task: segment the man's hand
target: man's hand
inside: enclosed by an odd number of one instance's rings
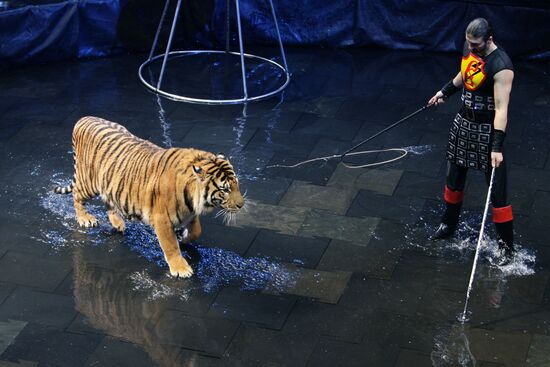
[[[428,102],[428,106],[434,105],[435,104],[436,106],[440,104],[445,103],[445,99],[443,93],[440,91],[438,91]]]
[[[496,168],[500,166],[500,165],[503,160],[503,154],[500,152],[491,152],[491,159],[492,167]]]

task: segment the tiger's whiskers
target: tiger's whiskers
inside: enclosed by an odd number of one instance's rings
[[[239,209],[244,212],[248,212],[249,204],[250,200],[247,197],[247,189],[242,196],[244,200],[244,205]]]
[[[226,210],[224,214],[223,221],[225,225],[231,225],[235,224],[236,220],[236,216],[233,212]]]
[[[222,217],[222,222],[226,225],[230,225],[235,223],[236,214],[232,212],[228,209],[226,208],[222,208],[216,213],[215,218]]]
[[[247,200],[245,200],[245,202],[243,206],[240,210],[243,212],[247,213],[249,209],[250,205],[251,207],[251,202],[253,205],[253,201]]]
[[[228,209],[223,208],[221,209],[216,213],[215,218],[217,218],[221,216],[226,214],[227,210]]]

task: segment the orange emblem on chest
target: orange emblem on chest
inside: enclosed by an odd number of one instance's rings
[[[484,68],[485,62],[480,58],[476,56],[469,52],[468,56],[462,58],[461,67],[461,72],[464,86],[468,90],[472,91],[478,89],[482,85],[486,78],[486,74]]]

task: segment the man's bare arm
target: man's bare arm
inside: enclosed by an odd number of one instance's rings
[[[509,101],[514,75],[513,71],[506,69],[495,74],[494,79],[494,88],[495,110],[494,128],[503,132],[506,132],[507,122],[507,118]],[[493,146],[493,150],[491,154],[492,167],[499,167],[501,162],[503,161],[503,155],[499,148],[496,152]],[[498,132],[494,132],[495,136]],[[501,134],[503,139],[504,134]]]
[[[507,118],[509,101],[514,75],[513,71],[506,69],[495,74],[494,79],[494,88],[495,110],[494,128],[505,132],[507,124]]]

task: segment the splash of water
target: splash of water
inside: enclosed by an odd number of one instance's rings
[[[202,285],[202,289],[207,293],[215,291],[226,285],[232,285],[248,291],[260,290],[269,285],[277,290],[282,290],[284,286],[288,286],[293,280],[293,274],[288,268],[281,264],[264,258],[255,257],[245,258],[231,251],[218,248],[213,248],[196,245],[183,250],[183,256],[189,259],[193,268]],[[154,234],[150,228],[141,225],[138,227],[127,227],[126,236],[131,250],[160,267],[166,268],[167,264],[162,251]],[[199,259],[198,264],[192,264],[195,256]]]
[[[453,366],[470,367],[470,366],[475,367],[477,362],[470,348],[470,343],[464,325],[454,325],[449,329],[443,329],[435,337],[435,341],[434,348],[430,356],[433,367],[449,367]]]
[[[215,291],[224,285],[237,285],[242,290],[246,290],[251,291],[264,289],[268,284],[275,289],[281,291],[288,286],[294,281],[293,274],[290,270],[281,264],[257,257],[244,258],[237,254],[232,252],[217,248],[197,247],[201,257],[201,261],[198,265],[197,275],[203,285],[203,289],[207,292]]]
[[[190,293],[192,289],[170,286],[155,280],[145,271],[141,271],[132,273],[129,278],[133,286],[134,291],[146,293],[148,301],[153,301],[163,299],[176,297],[183,301],[188,301]]]
[[[434,149],[435,145],[420,145],[418,146],[409,146],[402,148],[405,149],[408,153],[412,154],[417,155],[422,155],[428,153]]]
[[[505,265],[498,265],[500,259],[503,255],[501,250],[498,246],[498,242],[494,240],[488,240],[483,246],[484,254],[490,264],[499,269],[503,276],[527,276],[535,273],[536,256],[533,251],[520,245],[515,246],[517,250],[516,253],[511,262]]]
[[[272,132],[276,127],[280,120],[281,116],[281,110],[280,106],[284,100],[284,91],[280,93],[280,99],[277,104],[266,117],[267,125],[264,130],[265,136],[265,140],[268,145],[272,145],[273,143],[272,136]]]
[[[242,116],[234,118],[235,124],[232,129],[235,134],[235,146],[229,150],[229,158],[232,164],[236,169],[239,179],[243,181],[255,181],[259,179],[257,169],[249,173],[242,168],[246,166],[246,161],[245,152],[243,151],[244,145],[242,139],[244,131],[246,127],[248,116],[246,110],[247,105],[245,104],[243,108]],[[256,160],[256,164],[260,164],[261,160],[257,158]]]
[[[166,117],[166,112],[162,104],[162,100],[160,96],[161,95],[156,95],[157,103],[159,107],[159,110],[158,115],[163,133],[162,132],[163,139],[163,143],[166,148],[170,148],[174,145],[173,144],[170,134],[170,128],[171,126]]]
[[[38,176],[42,175],[42,171],[41,166],[42,165],[38,164],[31,170],[30,175],[33,176]]]
[[[65,221],[76,220],[72,197],[71,195],[63,195],[57,194],[50,190],[40,199],[40,203],[42,207],[57,216],[62,218]]]
[[[109,231],[109,228],[103,225],[99,227],[86,229],[78,227],[74,209],[72,195],[63,195],[57,194],[48,188],[44,188],[47,192],[39,198],[40,206],[52,214],[57,218],[56,224],[61,224],[62,228],[52,228],[50,215],[40,218],[39,231],[40,235],[32,238],[46,244],[55,250],[60,250],[69,246],[79,246],[84,244],[101,245],[103,242],[98,234]],[[106,219],[105,211],[98,204],[90,203],[87,207],[88,211],[95,216],[100,219],[100,223],[105,223]],[[69,182],[65,180],[60,180],[58,175],[54,175],[52,180],[55,186],[66,186]],[[74,232],[91,234],[85,240],[77,238],[73,236]]]
[[[482,214],[465,210],[461,216],[461,222],[454,237],[449,240],[433,242],[427,240],[430,234],[434,233],[439,222],[439,215],[444,210],[441,204],[427,212],[419,216],[419,221],[413,225],[407,225],[407,230],[405,236],[407,246],[418,249],[429,255],[448,259],[457,258],[464,262],[469,262],[472,253],[475,249],[478,238],[481,219]],[[521,237],[515,244],[517,252],[512,262],[506,265],[497,265],[502,255],[495,236],[489,227],[489,233],[483,233],[480,248],[480,255],[483,260],[482,264],[487,264],[505,277],[516,276],[528,276],[535,273],[536,253],[528,247],[521,244]]]

